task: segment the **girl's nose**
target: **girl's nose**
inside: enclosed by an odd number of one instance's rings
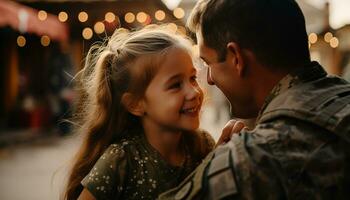
[[[214,83],[211,76],[211,72],[209,67],[208,66],[207,73],[207,81],[209,85],[214,85]]]
[[[197,85],[191,85],[188,87],[187,98],[185,99],[191,100],[199,98],[203,95],[203,93],[200,87],[196,84]]]

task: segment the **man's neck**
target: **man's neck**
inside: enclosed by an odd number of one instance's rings
[[[261,109],[266,99],[271,92],[274,87],[289,73],[287,72],[282,72],[274,71],[273,69],[269,69],[263,66],[259,66],[261,67],[257,67],[257,68],[254,79],[256,80],[260,80],[260,81],[254,81],[255,93],[255,101],[258,108]],[[265,77],[264,78],[263,84],[261,81],[262,80],[261,77]]]

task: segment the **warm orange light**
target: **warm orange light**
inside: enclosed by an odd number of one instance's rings
[[[59,21],[63,22],[67,21],[68,17],[68,14],[65,12],[63,11],[59,13],[58,16]]]
[[[131,23],[135,21],[135,15],[133,13],[129,12],[128,13],[127,12],[125,16],[125,20],[127,23]]]
[[[308,38],[310,43],[313,44],[317,42],[318,38],[317,34],[313,33],[311,33]]]
[[[104,23],[100,22],[97,22],[94,26],[94,31],[98,34],[100,34],[104,32],[105,31],[105,27]]]
[[[108,23],[113,23],[111,22],[115,21],[116,17],[114,14],[115,13],[109,12],[108,11],[105,15],[105,21],[110,22]]]
[[[82,35],[84,39],[88,40],[92,38],[93,34],[93,33],[92,29],[87,27],[88,28],[84,28],[82,32]]]
[[[50,42],[50,38],[47,36],[45,35],[41,37],[41,42],[42,46],[46,46],[44,47],[49,46]]]
[[[155,12],[155,18],[159,21],[161,21],[165,19],[165,15],[166,16],[164,11],[160,10],[159,10]]]
[[[78,14],[78,18],[80,22],[86,22],[88,19],[88,14],[85,12],[83,11]]]
[[[18,36],[17,39],[17,45],[20,47],[24,47],[26,43],[26,40],[24,36]]]
[[[175,8],[173,12],[174,16],[179,19],[183,18],[185,15],[185,13],[183,9],[181,8]]]
[[[42,21],[46,20],[47,18],[47,12],[43,10],[40,10],[38,13],[38,19]]]
[[[333,34],[331,32],[328,32],[324,35],[324,39],[328,44],[333,37]]]
[[[339,46],[339,42],[338,38],[334,37],[331,39],[330,40],[330,46],[333,48],[337,48]]]
[[[147,18],[147,14],[143,12],[139,12],[136,17],[136,18],[139,23],[143,23],[146,22]]]

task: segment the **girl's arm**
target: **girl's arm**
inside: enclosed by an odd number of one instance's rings
[[[90,191],[84,188],[82,192],[78,198],[77,200],[96,200],[96,198],[89,192]]]

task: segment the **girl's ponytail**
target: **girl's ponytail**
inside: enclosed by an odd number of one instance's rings
[[[87,64],[80,78],[82,89],[85,94],[83,101],[85,101],[84,106],[79,112],[80,118],[82,118],[81,127],[78,127],[78,131],[85,135],[82,146],[77,155],[77,159],[69,179],[65,198],[69,200],[72,199],[77,199],[83,188],[80,183],[80,182],[89,172],[100,156],[113,140],[113,121],[116,120],[114,116],[114,110],[119,108],[114,108],[114,101],[112,92],[111,75],[111,63],[115,56],[112,52],[105,50],[99,54],[96,62],[90,57],[92,52],[86,59],[90,59],[90,64],[95,63],[92,70]]]

